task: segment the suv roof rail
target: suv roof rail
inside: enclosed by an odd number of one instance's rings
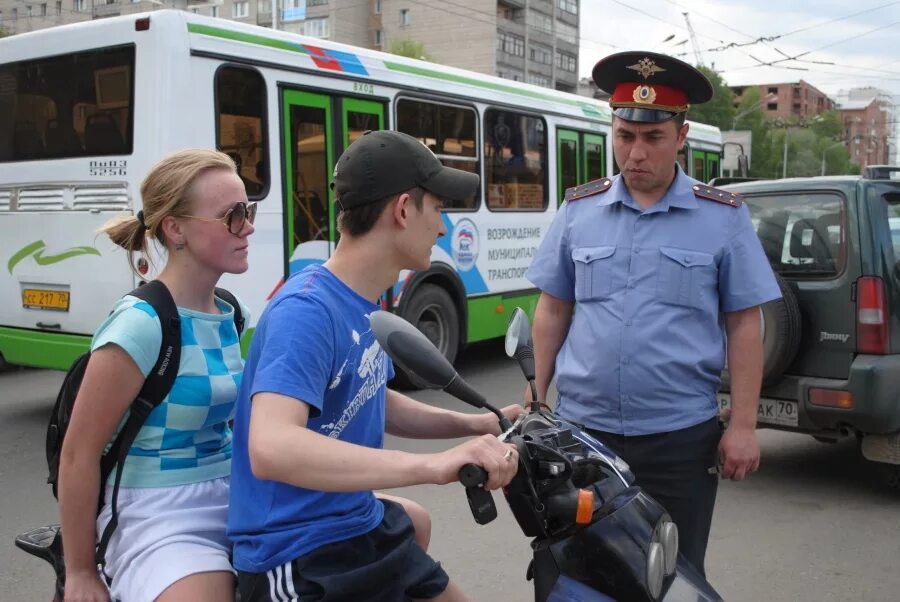
[[[900,166],[882,165],[869,165],[864,168],[862,176],[865,179],[888,180],[900,180]]]
[[[708,183],[708,185],[714,187],[743,182],[758,181],[764,178],[748,177],[741,177],[721,176],[711,179]]]

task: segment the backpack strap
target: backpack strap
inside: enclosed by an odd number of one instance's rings
[[[158,358],[137,397],[130,406],[130,413],[124,425],[108,451],[101,459],[101,501],[105,486],[112,471],[116,469],[111,505],[111,518],[101,537],[96,554],[98,564],[105,565],[104,559],[108,543],[118,523],[117,501],[121,478],[128,452],[148,416],[163,400],[172,388],[180,366],[181,341],[180,320],[175,302],[166,286],[157,279],[137,288],[129,294],[148,302],[157,313],[162,327],[162,341]]]
[[[234,321],[239,338],[244,331],[245,321],[238,300],[231,292],[223,288],[215,287],[215,295],[225,301],[233,307],[234,311]]]

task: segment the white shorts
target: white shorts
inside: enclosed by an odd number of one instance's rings
[[[157,488],[120,488],[118,499],[118,526],[111,538],[106,554],[105,574],[112,580],[110,588],[112,600],[124,602],[152,602],[168,587],[182,578],[197,573],[217,571],[234,572],[230,561],[231,545],[226,536],[229,478],[225,477],[208,481],[181,486]],[[110,519],[112,487],[106,487],[106,503],[97,520],[98,541]]]

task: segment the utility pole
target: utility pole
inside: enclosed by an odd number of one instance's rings
[[[692,45],[694,50],[695,59],[698,66],[703,66],[703,62],[700,50],[695,32],[692,26],[690,21],[688,12],[683,12],[683,13],[690,36]]]

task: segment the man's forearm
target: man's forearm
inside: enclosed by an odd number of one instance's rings
[[[535,383],[537,391],[538,401],[546,401],[547,392],[555,372],[555,364],[558,353],[568,333],[574,308],[573,303],[550,296],[546,293],[541,293],[534,316],[534,322],[532,332],[534,346],[535,366]]]
[[[342,492],[386,489],[428,483],[433,472],[428,467],[429,455],[407,453],[393,450],[375,449],[340,441],[320,434],[301,426],[285,424],[266,433],[266,441],[261,441],[251,435],[250,448],[251,467],[256,478],[284,482],[295,486],[319,491]]]
[[[415,400],[394,390],[388,389],[385,408],[386,432],[395,436],[418,439],[444,439],[483,434],[483,430],[476,427],[476,417],[472,415],[436,408]]]
[[[728,339],[728,366],[731,390],[731,415],[729,424],[737,428],[755,429],[763,366],[763,357],[759,309],[754,307],[743,311],[726,314],[726,327]]]

